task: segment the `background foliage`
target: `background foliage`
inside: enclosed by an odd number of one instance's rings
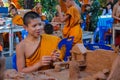
[[[41,0],[42,8],[43,6],[42,12],[44,12],[49,20],[51,20],[53,17],[56,11],[56,9],[55,8],[58,3],[57,0]]]
[[[29,1],[30,4],[30,1],[34,1],[33,5],[31,4],[27,7],[32,6],[33,7],[34,6],[36,2],[41,2],[42,6],[43,6],[42,11],[44,13],[45,13],[48,19],[51,20],[54,15],[56,11],[55,7],[58,3],[58,0],[24,0],[19,0],[20,5],[24,7],[24,9],[26,4],[24,4],[24,1],[27,1],[28,4],[28,1]],[[107,0],[99,0],[101,7],[105,7],[107,3]],[[75,0],[76,3],[80,6],[81,6],[78,0]],[[119,0],[114,0],[114,4],[115,3]]]

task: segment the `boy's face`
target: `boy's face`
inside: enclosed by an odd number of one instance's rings
[[[37,19],[31,19],[27,27],[26,28],[29,34],[34,37],[39,37],[40,35],[43,31],[44,24],[41,20],[40,18],[35,18]]]

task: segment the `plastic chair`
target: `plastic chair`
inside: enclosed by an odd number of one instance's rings
[[[109,34],[104,37],[106,37],[105,42],[105,44],[111,44],[112,42],[112,33],[109,33]],[[115,19],[110,19],[112,20],[108,20],[106,23],[108,24],[108,28],[107,31],[106,30],[105,35],[106,33],[107,32],[112,28],[114,20]]]
[[[104,37],[105,33],[110,29],[112,28],[112,26],[114,19],[112,18],[108,19],[105,19],[107,20],[103,23],[106,25],[101,26],[103,25],[99,26],[99,43],[102,44],[110,43],[108,39],[105,40]]]
[[[16,69],[17,71],[16,59],[16,54],[15,52],[12,56],[12,65],[13,69]],[[29,33],[25,30],[23,30],[21,31],[22,35],[22,39],[25,39],[28,34]]]
[[[85,30],[86,26],[86,22],[84,20],[82,24],[81,22],[81,26],[82,30]]]
[[[44,20],[42,21],[46,23],[44,24],[49,24],[49,21],[48,20]]]
[[[13,69],[17,70],[16,58],[16,54],[15,52],[12,56],[12,65]]]
[[[74,37],[68,37],[70,38],[65,38],[60,41],[58,45],[58,48],[61,49],[63,45],[65,45],[66,50],[64,58],[64,61],[67,61],[69,56],[71,56],[70,49],[71,51],[72,47]]]
[[[29,33],[25,30],[23,30],[21,31],[22,37],[22,39],[25,39],[28,34]]]
[[[7,17],[8,15],[8,7],[0,7],[0,15],[3,17]]]
[[[93,43],[96,43],[96,39],[98,34],[99,34],[99,28],[98,26],[94,32],[93,39]]]

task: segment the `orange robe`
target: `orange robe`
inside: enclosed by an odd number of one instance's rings
[[[11,3],[12,1],[17,9],[21,9],[22,7],[19,3],[19,1],[17,0],[11,0]]]
[[[65,25],[63,29],[63,36],[66,38],[72,36],[74,36],[74,44],[78,43],[82,43],[82,30],[80,26],[80,21],[81,17],[80,19],[80,14],[78,10],[75,6],[70,7],[67,11],[66,14],[66,15],[70,15],[71,16],[68,20],[67,18]]]
[[[23,18],[19,15],[15,15],[12,19],[12,23],[18,25],[22,26],[23,24]]]
[[[91,0],[83,0],[84,5],[85,4],[89,4],[89,1]]]
[[[51,52],[56,49],[57,49],[59,41],[60,41],[60,38],[59,38],[55,36],[44,34],[43,34],[41,38],[41,41],[38,47],[31,57],[27,59],[26,60],[26,67],[32,66],[33,65],[39,61],[40,61],[40,59],[44,56],[51,56]],[[63,57],[62,59],[62,54],[60,54],[60,58],[62,61]]]
[[[23,26],[23,18],[19,15],[18,14],[16,15],[12,18],[12,23],[20,26]],[[16,32],[17,37],[18,36],[20,42],[22,39],[22,37],[20,32]]]

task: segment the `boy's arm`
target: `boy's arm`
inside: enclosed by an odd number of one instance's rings
[[[22,44],[18,44],[16,47],[16,51],[17,61],[17,66],[18,72],[22,72],[26,73],[31,72],[38,70],[38,69],[41,65],[40,62],[39,62],[34,65],[30,67],[26,67],[25,64],[25,60],[24,47],[23,48]]]

